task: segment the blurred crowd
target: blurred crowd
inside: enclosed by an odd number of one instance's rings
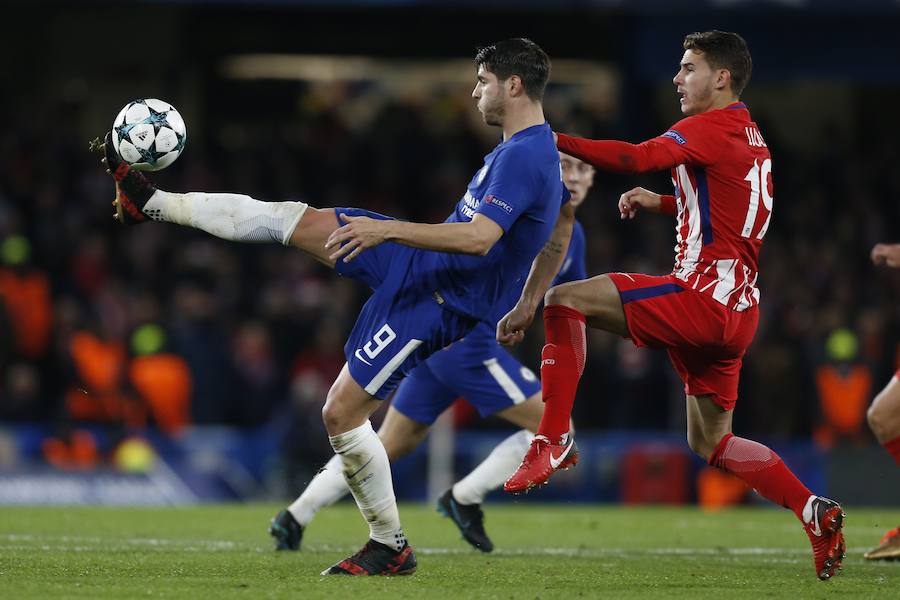
[[[0,134],[0,422],[49,422],[55,433],[42,447],[44,459],[61,466],[89,463],[108,450],[78,436],[82,423],[104,424],[114,441],[148,425],[174,437],[191,425],[222,424],[252,428],[279,420],[284,456],[319,465],[331,452],[319,417],[328,387],[343,364],[343,342],[368,291],[355,281],[345,280],[288,247],[238,245],[174,225],[147,224],[129,229],[112,221],[113,185],[87,148],[88,141],[79,125],[84,104],[62,102],[17,113]],[[899,240],[900,148],[889,129],[866,128],[855,135],[834,134],[813,153],[798,153],[782,142],[777,115],[754,113],[774,156],[775,208],[761,259],[762,319],[745,364],[734,428],[749,435],[815,438],[821,444],[868,441],[864,409],[898,364],[900,276],[871,266],[867,254],[874,242]],[[357,206],[416,221],[443,221],[498,136],[481,122],[465,90],[451,87],[428,94],[388,96],[369,86],[291,84],[272,90],[297,102],[280,110],[226,114],[224,105],[206,107],[202,127],[194,127],[187,113],[189,142],[177,164],[153,177],[165,189],[243,192],[263,200],[300,199],[318,206]],[[594,331],[574,417],[579,429],[683,429],[683,393],[662,351],[637,350],[628,342]],[[633,271],[661,274],[671,269],[674,234],[671,219],[656,214],[621,223],[614,203],[620,193],[638,184],[666,191],[668,174],[629,178],[599,172],[594,189],[578,215],[587,232],[588,272]],[[619,135],[623,126],[564,90],[551,90],[547,103],[552,125],[593,137]],[[538,318],[526,343],[515,352],[536,370],[543,335]],[[642,126],[648,136],[667,129],[666,116],[648,115]],[[479,426],[466,410],[458,410],[460,426]]]

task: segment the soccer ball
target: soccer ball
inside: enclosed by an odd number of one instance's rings
[[[156,171],[171,165],[183,151],[186,141],[186,129],[183,119],[176,109],[167,102],[156,99],[141,99],[130,102],[120,111],[113,124],[112,139],[114,148],[124,161],[137,170]]]

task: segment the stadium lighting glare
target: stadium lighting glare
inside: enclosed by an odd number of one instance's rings
[[[244,54],[227,57],[221,64],[221,73],[230,79],[252,80],[267,79],[321,82],[348,81],[415,81],[418,85],[439,84],[468,84],[473,82],[474,68],[471,58],[436,60],[412,60],[377,58],[357,56],[272,54]],[[612,89],[617,88],[618,76],[615,69],[603,63],[580,60],[557,59],[553,61],[552,83],[557,84],[581,85]]]

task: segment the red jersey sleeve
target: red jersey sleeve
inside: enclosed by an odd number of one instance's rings
[[[718,155],[720,150],[713,141],[717,137],[713,130],[714,124],[708,115],[702,114],[685,118],[675,124],[668,130],[655,139],[665,146],[667,150],[674,158],[677,164],[688,164],[702,166],[707,166],[713,163]]]
[[[661,195],[660,199],[661,201],[660,208],[660,212],[672,216],[677,216],[677,207],[676,200],[674,195]]]
[[[715,143],[708,141],[715,138],[711,131],[713,125],[708,117],[701,114],[682,119],[661,135],[639,144],[610,140],[592,140],[559,134],[557,144],[559,150],[576,157],[602,170],[621,173],[634,173],[663,170],[673,168],[680,164],[689,164],[706,166],[714,162],[718,152]]]
[[[634,173],[664,170],[676,166],[679,162],[660,138],[655,138],[639,144],[610,140],[591,140],[558,134],[557,146],[560,151],[585,161],[602,170],[620,173]]]

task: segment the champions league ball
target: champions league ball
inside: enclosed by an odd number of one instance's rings
[[[114,148],[121,158],[137,170],[156,171],[171,165],[183,151],[186,141],[186,129],[183,119],[176,109],[167,102],[156,99],[143,99],[130,102],[120,112],[113,123],[112,138]]]

